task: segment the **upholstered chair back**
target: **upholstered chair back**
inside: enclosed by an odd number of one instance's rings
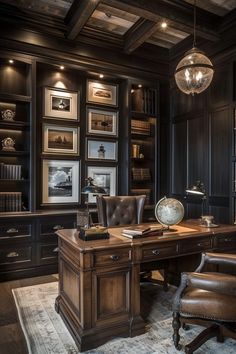
[[[113,226],[133,224],[138,224],[142,222],[143,211],[146,195],[134,196],[102,196],[98,195],[97,198],[98,220],[101,225],[109,227]]]

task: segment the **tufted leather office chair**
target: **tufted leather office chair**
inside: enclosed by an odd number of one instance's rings
[[[98,220],[101,225],[110,227],[113,226],[133,224],[138,224],[142,222],[143,211],[146,195],[132,196],[105,196],[97,195]]]
[[[174,330],[173,339],[175,347],[180,350],[179,342],[180,338],[179,333],[179,329],[181,325],[185,326],[186,323],[193,323],[202,325],[206,327],[192,342],[185,347],[185,353],[191,354],[205,342],[216,335],[218,342],[224,342],[224,336],[236,338],[236,276],[228,274],[227,269],[232,268],[236,269],[236,254],[204,253],[200,264],[195,272],[186,273],[182,273],[180,286],[177,290],[173,300],[173,320],[172,325]],[[224,266],[224,273],[214,271]],[[210,266],[210,271],[206,272]]]

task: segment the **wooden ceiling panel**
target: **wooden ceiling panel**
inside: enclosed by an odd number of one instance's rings
[[[66,15],[73,1],[74,0],[1,0],[1,2],[10,5],[12,5],[23,10],[31,11],[41,13],[47,15],[59,17],[64,18]]]
[[[120,35],[124,35],[133,25],[134,23],[138,21],[139,17],[135,15],[130,14],[121,10],[113,8],[106,5],[100,4],[97,8],[93,13],[89,20],[87,21],[86,26],[96,27],[97,28]]]
[[[236,8],[236,0],[197,0],[197,7],[201,8],[211,13],[213,13],[219,16],[223,16],[227,14],[229,12]],[[186,2],[190,4],[194,4],[194,0],[183,0]]]

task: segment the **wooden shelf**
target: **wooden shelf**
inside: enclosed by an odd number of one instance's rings
[[[29,179],[0,179],[1,182],[9,183],[7,182],[13,183],[11,182],[18,183],[27,183],[25,182],[29,183]]]
[[[15,94],[1,93],[0,91],[0,99],[2,100],[17,102],[31,102],[31,96],[28,96]]]
[[[17,129],[27,127],[29,127],[29,123],[28,122],[18,121],[0,121],[0,128],[5,129]]]
[[[25,156],[29,155],[29,151],[0,151],[0,156]]]

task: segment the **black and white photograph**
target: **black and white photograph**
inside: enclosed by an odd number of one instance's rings
[[[116,195],[116,167],[104,167],[92,166],[88,166],[87,169],[87,177],[89,177],[93,178],[93,181],[94,185],[101,187],[105,190],[106,194],[112,196]],[[96,196],[92,194],[89,194],[88,198],[88,202],[91,203],[96,203]]]
[[[97,81],[89,80],[87,82],[87,102],[97,103],[105,105],[117,106],[118,102],[118,85],[114,84],[108,84],[101,82]]]
[[[78,118],[78,92],[61,89],[57,88],[45,87],[44,90],[44,116],[48,118],[68,119],[77,120]]]
[[[118,132],[118,112],[116,111],[107,111],[98,109],[94,109],[89,107],[87,110],[87,133],[90,134],[96,134],[110,136],[117,136]]]
[[[96,160],[113,161],[117,161],[117,142],[115,141],[110,141],[93,139],[89,138],[86,145],[87,147],[87,159],[90,160]]]
[[[51,160],[43,160],[43,197],[42,199],[43,203],[65,203],[78,202],[79,190],[79,162],[75,161]]]
[[[47,124],[43,124],[43,152],[46,153],[72,154],[78,154],[78,148],[79,128],[75,127],[60,126]]]

